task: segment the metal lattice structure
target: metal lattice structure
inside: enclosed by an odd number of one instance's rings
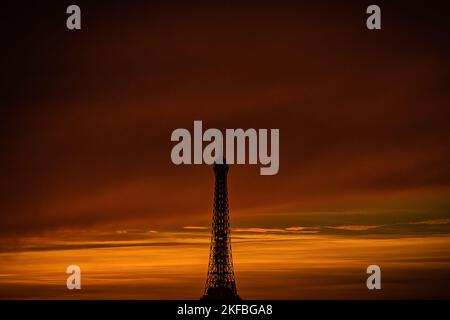
[[[214,204],[212,224],[212,231],[209,262],[207,278],[204,291],[203,299],[208,300],[236,300],[240,299],[237,293],[233,264],[231,246],[228,200],[227,181],[227,176],[229,168],[224,159],[223,164],[215,163],[213,167],[215,174],[215,181]]]

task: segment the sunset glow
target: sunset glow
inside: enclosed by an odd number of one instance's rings
[[[291,1],[283,4],[223,4],[213,1],[204,4],[162,3],[147,1],[79,1],[83,14],[82,30],[67,30],[65,24],[66,4],[61,1],[54,5],[35,3],[6,11],[8,28],[3,53],[0,128],[0,299],[200,299],[208,271],[215,179],[212,165],[174,163],[170,154],[176,144],[170,136],[178,128],[215,128],[226,137],[226,129],[274,129],[273,170],[264,176],[260,154],[257,163],[230,164],[226,182],[237,293],[244,299],[383,299],[450,298],[450,114],[448,22],[447,11],[437,6],[400,6],[395,0],[383,5],[383,29],[374,31],[365,28],[366,7],[354,1],[324,2]],[[73,264],[81,267],[82,290],[66,289],[66,267]],[[382,272],[382,290],[367,290],[367,266],[379,265]],[[207,142],[198,139],[201,151]]]

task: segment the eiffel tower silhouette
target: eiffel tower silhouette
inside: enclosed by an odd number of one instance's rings
[[[229,168],[224,159],[222,164],[216,162],[213,166],[215,177],[214,205],[212,223],[212,230],[209,261],[208,272],[203,296],[200,300],[241,300],[237,293],[233,264],[231,245],[229,215],[227,181],[227,176]]]

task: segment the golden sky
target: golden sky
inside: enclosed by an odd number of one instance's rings
[[[341,227],[339,233],[334,233],[332,228],[306,228],[292,227],[285,229],[242,228],[233,230],[233,253],[238,292],[245,299],[409,299],[450,298],[450,292],[446,280],[450,275],[449,219],[445,221],[429,221],[422,224],[446,231],[442,235],[422,236],[408,234],[408,226],[395,226],[400,231],[394,236],[381,236],[366,226]],[[0,253],[2,263],[0,267],[0,298],[44,299],[198,299],[202,294],[206,276],[209,245],[209,229],[198,226],[191,226],[180,230],[169,232],[157,232],[153,230],[118,230],[114,233],[102,232],[59,232],[50,236],[24,239],[19,243],[10,247],[10,251]],[[369,291],[366,287],[366,268],[372,264],[380,265],[382,273],[382,290]],[[72,263],[81,267],[81,290],[66,290],[66,267]]]
[[[178,127],[192,130],[193,120],[202,120],[204,128],[280,128],[280,170],[276,176],[259,176],[259,166],[230,166],[229,194],[239,292],[243,297],[262,298],[264,293],[254,283],[263,279],[275,298],[289,298],[282,287],[291,282],[299,285],[291,291],[294,298],[349,297],[366,296],[359,288],[365,276],[362,266],[378,258],[387,265],[386,297],[448,297],[448,289],[439,287],[437,279],[448,273],[448,223],[450,208],[449,52],[445,11],[433,6],[403,6],[398,3],[383,4],[383,30],[370,33],[365,27],[365,5],[352,1],[336,4],[320,1],[315,4],[284,2],[277,4],[179,4],[82,2],[82,30],[74,32],[65,29],[65,2],[53,6],[40,4],[7,8],[6,21],[10,27],[2,52],[4,58],[0,129],[0,271],[3,297],[49,297],[64,295],[57,279],[64,278],[63,267],[74,254],[86,272],[86,285],[96,289],[81,294],[91,297],[120,297],[105,287],[124,287],[123,294],[134,298],[132,288],[139,282],[139,298],[198,297],[206,271],[208,243],[207,230],[198,229],[193,241],[184,242],[193,230],[184,226],[210,226],[214,179],[212,169],[206,165],[176,166],[170,162],[171,132]],[[425,291],[410,290],[406,274],[427,283]],[[125,244],[118,246],[116,230],[139,230],[122,234]],[[178,255],[183,255],[184,269],[173,268]],[[270,252],[260,268],[262,258],[259,250]],[[165,240],[171,245],[146,245]],[[130,240],[146,243],[130,246]],[[103,272],[105,265],[113,269]]]

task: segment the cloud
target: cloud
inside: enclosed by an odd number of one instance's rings
[[[183,226],[183,229],[192,230],[206,230],[210,228],[203,226],[202,226]]]
[[[257,233],[293,233],[312,234],[319,233],[319,227],[298,227],[276,228],[264,228],[251,227],[247,228],[232,228],[232,231],[235,232]]]
[[[439,298],[450,297],[450,289],[444,279],[448,279],[450,258],[449,235],[428,237],[414,235],[389,241],[381,237],[377,239],[354,236],[344,237],[340,234],[301,235],[289,232],[267,234],[255,233],[241,234],[233,239],[233,258],[240,296],[250,299],[351,299],[374,298],[373,293],[368,291],[362,282],[367,266],[376,262],[384,269],[384,288],[377,293],[377,297],[398,299]],[[74,231],[25,239],[13,250],[1,252],[0,277],[0,297],[4,299],[19,298],[34,298],[75,299],[74,295],[65,288],[66,275],[64,271],[67,264],[76,263],[82,268],[84,288],[77,297],[81,299],[198,299],[203,289],[208,263],[209,233],[203,232],[202,238],[188,241],[192,237],[189,231],[158,234],[154,242],[136,240],[136,234],[131,233],[118,235],[112,232],[107,235],[108,243],[98,243],[96,232],[79,233]],[[115,241],[124,237],[129,240]]]
[[[285,229],[271,228],[255,228],[249,227],[251,228],[233,228],[232,231],[237,232],[242,232],[261,233],[268,233],[273,232],[277,233],[282,232],[286,232],[286,230]]]
[[[366,231],[370,229],[379,228],[384,226],[382,225],[372,225],[368,226],[360,225],[345,225],[341,226],[329,227],[330,228],[341,230],[360,231]]]
[[[450,218],[446,218],[444,219],[439,219],[429,220],[417,222],[412,222],[412,224],[417,224],[434,225],[443,225],[450,224]]]
[[[302,231],[306,229],[305,227],[287,227],[289,228],[285,228],[285,230],[290,231]]]
[[[29,24],[40,24],[39,30],[25,30],[19,25],[10,30],[20,30],[22,41],[3,52],[7,61],[17,61],[1,70],[7,81],[0,119],[0,177],[0,236],[13,237],[67,228],[78,229],[108,227],[117,230],[146,227],[152,229],[179,228],[185,225],[208,225],[210,218],[214,176],[210,166],[175,166],[170,162],[171,132],[178,127],[191,129],[194,119],[202,120],[205,128],[280,128],[280,173],[271,177],[260,177],[258,166],[231,166],[229,177],[230,211],[237,220],[263,210],[274,213],[273,208],[283,207],[281,212],[303,212],[332,210],[422,210],[431,214],[448,211],[450,207],[449,94],[446,67],[448,53],[439,36],[446,33],[444,28],[428,28],[426,37],[418,26],[398,20],[390,22],[399,27],[395,33],[380,32],[376,42],[342,16],[359,9],[350,4],[336,6],[324,25],[322,5],[293,3],[285,6],[261,6],[257,11],[242,5],[226,9],[212,3],[204,6],[192,6],[177,10],[169,4],[154,9],[150,3],[137,10],[124,6],[120,11],[121,28],[110,28],[120,13],[102,10],[101,6],[93,4],[87,9],[96,20],[96,27],[74,41],[56,42],[50,39],[60,38],[60,30],[52,25],[46,5],[40,6],[41,14],[29,14]],[[296,221],[260,226],[276,228],[299,225]],[[317,225],[333,225],[327,216],[322,216]],[[396,216],[379,213],[380,220],[389,220]],[[245,226],[260,227],[257,222],[251,221]],[[363,220],[344,224],[369,224]],[[357,41],[359,50],[348,50]],[[182,27],[174,29],[173,18]]]

